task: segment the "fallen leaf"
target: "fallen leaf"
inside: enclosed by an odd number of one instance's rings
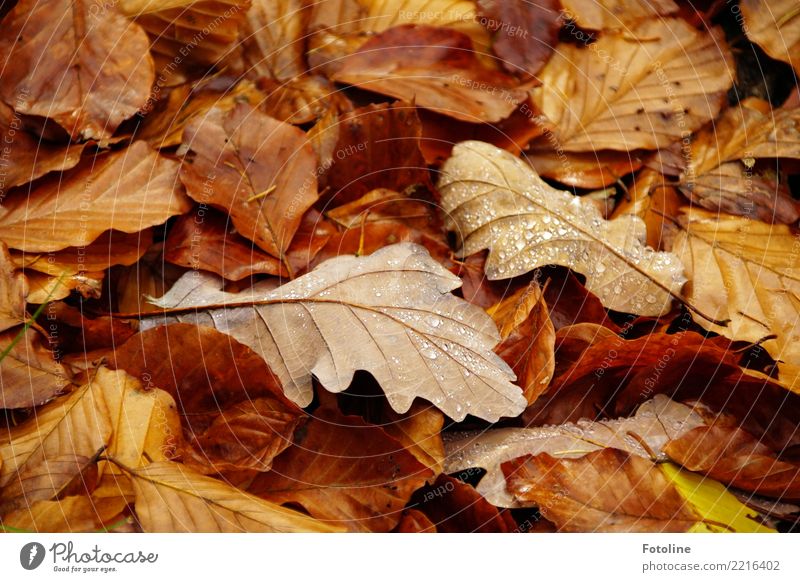
[[[244,297],[210,295],[210,302],[197,293],[195,302],[184,300],[189,291],[182,290],[153,301],[156,306],[167,309],[213,309],[190,317],[192,322],[217,328],[258,352],[280,378],[286,396],[300,406],[308,406],[313,399],[312,374],[330,392],[346,391],[356,370],[369,371],[381,385],[394,411],[406,413],[417,395],[426,398],[453,419],[462,420],[468,413],[489,420],[518,415],[526,403],[518,387],[510,383],[514,376],[507,364],[490,350],[499,340],[493,322],[484,311],[449,293],[462,283],[434,260],[422,246],[402,243],[388,246],[367,257],[342,256],[324,262],[309,273],[266,294],[243,293]]]
[[[28,288],[24,275],[17,273],[11,257],[5,244],[0,241],[0,333],[24,322],[26,318],[26,299]]]
[[[496,508],[485,499],[470,485],[447,475],[441,475],[431,486],[418,490],[409,506],[420,511],[427,517],[439,533],[507,533],[517,530],[516,523],[509,513]]]
[[[385,420],[380,425],[387,434],[399,442],[407,452],[411,453],[417,460],[429,469],[434,477],[442,473],[445,454],[441,433],[444,423],[444,416],[432,407],[421,403],[414,403],[406,414],[400,415],[391,410],[389,406],[384,407],[384,414]]]
[[[567,22],[572,21],[582,28],[591,30],[606,31],[625,29],[645,20],[654,20],[678,12],[678,6],[671,0],[560,0],[563,7],[562,19]],[[567,24],[567,30],[574,30],[574,25]]]
[[[185,60],[191,63],[212,64],[224,56],[233,42],[237,41],[239,28],[252,1],[250,0],[120,0],[119,10],[138,24],[146,31],[152,42],[151,49],[155,55],[162,55],[169,63],[161,73],[174,69]]]
[[[286,264],[285,254],[302,220],[303,214],[317,199],[316,159],[301,130],[266,116],[243,102],[228,113],[215,109],[189,123],[184,132],[185,145],[196,155],[189,163],[184,163],[180,175],[188,193],[195,201],[227,211],[240,234]]]
[[[662,461],[668,458],[661,450],[666,443],[679,437],[688,431],[704,424],[702,418],[688,406],[673,401],[663,396],[659,396],[641,405],[633,417],[598,422],[586,420],[561,425],[536,428],[508,428],[469,433],[450,433],[445,442],[445,472],[450,473],[481,468],[487,471],[477,486],[477,491],[496,507],[520,507],[506,489],[503,475],[500,468],[503,463],[525,455],[538,455],[544,453],[560,458],[576,458],[590,452],[608,448],[623,450],[633,455],[649,459],[651,454],[657,454]]]
[[[105,526],[112,526],[125,508],[124,500],[120,498],[114,503],[102,502],[91,497],[80,495],[73,495],[57,500],[42,500],[33,502],[28,506],[4,516],[0,525],[13,530],[20,530],[33,533],[43,533],[47,532],[58,533],[86,533],[106,531]],[[112,531],[120,531],[117,526]]]
[[[0,196],[4,195],[10,188],[26,184],[50,172],[70,169],[77,165],[87,144],[60,144],[48,142],[28,133],[20,116],[0,101],[0,135],[3,141],[3,157],[0,163]]]
[[[427,516],[423,513],[414,509],[406,509],[403,513],[400,522],[394,531],[397,533],[436,533],[436,528]]]
[[[121,122],[132,116],[146,103],[155,77],[154,64],[150,56],[147,36],[139,26],[129,22],[112,3],[97,11],[93,2],[62,0],[21,0],[3,21],[4,34],[0,42],[0,57],[7,65],[4,69],[0,95],[8,106],[21,113],[53,118],[76,139],[108,140]]]
[[[555,331],[549,316],[549,312],[538,282],[534,281],[526,288],[521,289],[487,310],[498,326],[502,341],[495,351],[512,367],[523,390],[524,395],[529,404],[536,400],[541,393],[546,390],[552,378],[555,367],[554,353]]]
[[[136,469],[125,468],[125,472],[131,477],[135,493],[135,512],[144,532],[155,533],[202,532],[206,533],[259,532],[334,532],[338,529],[303,514],[260,499],[223,482],[194,472],[178,463],[168,462],[158,462]]]
[[[689,145],[683,142],[674,146],[661,157],[666,173],[678,176],[681,191],[693,201],[708,209],[752,217],[767,222],[795,223],[800,217],[800,203],[792,199],[787,184],[777,184],[777,179],[768,172],[761,172],[755,165],[757,159],[800,158],[800,108],[772,110],[767,102],[751,98],[740,103],[739,107],[727,109],[721,118],[697,132]],[[663,157],[671,156],[680,160],[680,167],[672,172]]]
[[[392,28],[373,37],[361,46],[359,50],[344,59],[340,68],[333,76],[333,80],[403,100],[459,120],[473,123],[496,122],[508,117],[526,98],[525,90],[520,88],[514,79],[502,73],[486,68],[476,57],[469,37],[456,31],[425,26],[404,25]]]
[[[575,459],[560,459],[545,453],[519,458],[502,464],[509,490],[516,500],[524,506],[538,506],[543,516],[557,525],[560,531],[611,532],[685,532],[696,525],[700,517],[653,462],[616,449],[606,448]]]
[[[373,104],[347,112],[337,118],[336,123],[322,131],[331,132],[333,136],[318,136],[320,140],[335,139],[335,145],[331,152],[329,160],[321,160],[319,173],[321,186],[327,186],[328,192],[322,196],[327,205],[338,206],[354,201],[377,188],[399,191],[418,185],[430,187],[430,176],[419,146],[421,127],[414,105],[399,101],[388,104]]]
[[[684,201],[672,183],[667,180],[665,176],[654,170],[645,168],[635,176],[633,184],[628,190],[628,197],[622,199],[614,210],[612,219],[616,219],[625,214],[634,214],[645,222],[647,231],[647,245],[655,249],[663,250],[672,239],[676,231],[674,222]]]
[[[109,230],[134,233],[165,222],[170,217],[188,211],[189,204],[177,181],[178,163],[157,154],[144,142],[136,141],[127,149],[87,159],[75,168],[59,176],[47,176],[29,192],[15,191],[9,194],[0,210],[0,238],[11,248],[29,252],[46,252],[87,245]]]
[[[740,7],[741,14],[744,19],[743,28],[748,38],[759,46],[771,57],[791,65],[800,74],[800,61],[797,56],[800,49],[800,12],[796,3],[792,0],[742,0]]]
[[[0,334],[0,409],[25,408],[39,405],[49,400],[62,391],[70,384],[71,375],[64,366],[55,361],[53,354],[44,344],[42,336],[32,328],[24,331],[11,329]],[[19,341],[14,340],[18,334],[23,334]]]
[[[490,249],[485,272],[491,280],[518,276],[544,265],[559,264],[570,268],[587,276],[586,287],[601,299],[606,307],[619,311],[644,315],[660,315],[670,310],[672,297],[677,297],[685,281],[680,260],[673,254],[654,251],[642,243],[646,235],[644,223],[637,217],[628,215],[614,221],[603,220],[595,206],[567,192],[556,190],[541,180],[532,168],[507,152],[481,142],[464,142],[454,147],[454,154],[443,167],[439,185],[448,229],[459,233],[462,239],[461,256],[467,256],[483,249]]]
[[[355,417],[345,417],[330,410],[318,409],[308,423],[295,434],[295,445],[275,459],[272,471],[258,475],[247,490],[274,503],[295,503],[300,505],[314,517],[332,526],[345,527],[350,531],[389,531],[395,527],[400,519],[402,510],[415,490],[432,477],[432,473],[397,441],[386,434],[381,428],[369,425]]]
[[[542,144],[537,144],[540,149],[526,150],[525,157],[541,177],[554,179],[564,185],[580,188],[604,188],[618,183],[627,175],[638,170],[643,164],[641,151],[635,150],[625,153],[603,150],[592,152],[565,152],[555,138],[554,134],[548,130],[546,125],[542,125],[543,129],[540,133],[544,133],[553,149],[541,149]]]
[[[729,320],[727,326],[718,325],[695,313],[694,320],[706,329],[735,340],[759,342],[778,363],[780,381],[790,389],[800,392],[800,305],[800,275],[797,271],[797,242],[792,230],[785,225],[771,225],[749,219],[693,208],[685,210],[681,220],[681,229],[672,244],[672,249],[685,265],[690,284],[687,288],[687,299],[709,317],[719,320]]]
[[[605,34],[595,42],[584,46],[562,43],[557,46],[553,56],[538,76],[542,84],[531,91],[534,104],[553,125],[554,140],[562,150],[572,152],[592,152],[604,149],[628,151],[640,148],[657,149],[668,145],[716,117],[725,100],[725,95],[733,80],[732,58],[719,31],[701,32],[679,18],[646,19],[640,24],[623,32]],[[550,149],[546,143],[542,149]]]
[[[481,23],[494,33],[492,47],[493,51],[501,59],[501,64],[510,74],[521,74],[536,75],[549,58],[557,42],[560,25],[560,2],[556,0],[539,0],[535,2],[504,2],[500,0],[477,0],[477,5]]]
[[[714,426],[698,427],[665,444],[664,451],[670,458],[690,471],[699,472],[712,478],[740,489],[780,499],[800,499],[800,465],[784,461],[766,446],[751,435],[736,426]]]

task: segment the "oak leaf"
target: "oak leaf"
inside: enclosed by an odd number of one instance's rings
[[[242,292],[241,297],[227,293],[199,293],[185,288],[153,301],[156,306],[167,309],[197,310],[216,308],[193,316],[182,316],[183,320],[214,327],[253,349],[262,356],[280,379],[287,397],[302,407],[312,403],[312,374],[330,392],[346,391],[356,370],[367,370],[378,380],[395,412],[407,412],[416,396],[425,397],[453,419],[462,420],[468,413],[492,421],[504,416],[517,416],[526,405],[519,388],[510,383],[515,374],[491,349],[500,340],[493,322],[484,311],[451,294],[462,282],[433,260],[423,247],[403,243],[387,246],[367,257],[340,256],[322,263],[311,272],[268,293]]]
[[[95,3],[85,0],[22,0],[3,20],[4,35],[0,41],[0,56],[7,65],[4,69],[0,95],[7,105],[21,113],[52,118],[68,131],[73,138],[107,140],[124,120],[134,115],[147,101],[155,76],[154,66],[145,32],[137,25],[130,22],[110,3],[98,10]]]
[[[554,264],[566,266],[586,276],[586,286],[610,309],[643,315],[660,315],[670,310],[672,297],[677,297],[685,281],[681,263],[674,254],[654,251],[642,243],[646,235],[644,223],[637,216],[625,216],[613,221],[604,220],[594,205],[565,191],[558,191],[542,181],[533,169],[520,159],[504,151],[482,142],[464,142],[454,147],[453,156],[444,164],[439,184],[448,228],[459,233],[462,240],[461,255],[466,256],[483,249],[490,249],[485,272],[490,279],[503,279],[521,275],[541,266]]]
[[[668,441],[676,439],[690,430],[704,424],[702,418],[688,406],[673,401],[663,396],[659,396],[641,405],[634,417],[603,421],[583,420],[573,423],[535,428],[507,428],[478,432],[449,434],[445,442],[445,473],[452,473],[480,468],[487,471],[477,486],[477,491],[494,505],[501,507],[518,507],[506,489],[500,466],[504,462],[526,455],[546,453],[559,458],[579,457],[591,452],[610,447],[626,451],[633,455],[648,459],[654,451],[663,461],[668,458],[660,451]]]

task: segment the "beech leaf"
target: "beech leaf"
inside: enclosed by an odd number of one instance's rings
[[[75,138],[107,140],[124,120],[134,115],[147,101],[155,77],[154,64],[149,52],[149,42],[145,32],[118,12],[114,3],[108,3],[98,10],[95,3],[85,0],[21,0],[2,22],[3,34],[0,40],[0,58],[5,64],[0,95],[7,105],[22,113],[53,118]]]
[[[136,469],[129,468],[124,470],[132,479],[135,496],[135,511],[144,532],[202,532],[206,533],[253,532],[335,532],[339,529],[300,513],[263,500],[216,479],[196,473],[178,463],[168,462],[158,462]]]
[[[636,216],[628,215],[607,222],[591,202],[553,188],[544,182],[528,164],[505,151],[482,142],[468,141],[456,145],[451,158],[444,164],[439,184],[448,229],[458,232],[462,239],[461,256],[467,256],[484,249],[490,249],[485,271],[489,279],[504,279],[521,275],[543,265],[563,265],[587,276],[586,287],[598,296],[606,307],[619,311],[644,315],[659,315],[669,311],[672,297],[678,295],[685,281],[681,263],[675,255],[656,251],[644,245],[646,231],[644,222]]]

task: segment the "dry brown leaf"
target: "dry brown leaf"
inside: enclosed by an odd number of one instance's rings
[[[391,28],[406,25],[423,25],[455,30],[468,36],[478,54],[488,54],[490,44],[488,32],[481,24],[473,0],[330,0],[313,4],[309,29],[311,33],[307,55],[313,70],[320,70],[328,74],[336,71],[341,64],[341,59],[359,48],[368,39]]]
[[[665,172],[679,176],[680,189],[695,202],[708,209],[757,218],[767,222],[795,223],[800,217],[800,203],[792,199],[787,184],[778,184],[774,163],[772,171],[765,172],[756,167],[756,159],[800,158],[800,108],[772,110],[767,102],[754,98],[741,102],[740,106],[726,110],[719,120],[697,132],[690,144],[677,144],[661,155],[661,161]],[[679,159],[679,167],[671,171],[671,159]]]
[[[678,6],[671,0],[560,0],[564,10],[561,18],[567,22],[573,21],[582,28],[591,30],[606,31],[626,29],[642,21],[653,20],[678,12]],[[569,25],[566,30],[575,30]]]
[[[160,386],[178,402],[187,447],[177,439],[185,463],[202,473],[243,469],[268,470],[274,457],[291,444],[292,433],[302,419],[303,413],[284,397],[277,379],[266,364],[252,351],[231,338],[210,328],[176,324],[147,330],[129,339],[109,356],[110,363],[151,385]]]
[[[444,444],[446,452],[445,473],[481,468],[487,471],[476,490],[494,505],[501,507],[517,507],[518,505],[506,489],[500,466],[505,462],[524,455],[535,455],[546,453],[559,458],[574,458],[603,448],[616,448],[649,460],[651,453],[657,453],[662,461],[668,458],[660,451],[666,443],[703,424],[702,418],[689,407],[659,395],[640,406],[634,417],[596,422],[587,420],[555,426],[535,428],[509,428],[469,433],[449,433]]]
[[[11,329],[0,334],[0,353],[5,354],[0,361],[0,408],[25,408],[42,404],[65,389],[70,383],[71,375],[65,367],[55,361],[53,354],[44,344],[43,338],[37,331],[30,329],[23,331]],[[23,333],[22,338],[11,347],[18,333]]]
[[[616,207],[611,219],[616,219],[626,214],[633,214],[645,221],[647,233],[647,245],[658,250],[663,250],[674,235],[676,230],[674,222],[684,201],[675,188],[662,174],[649,168],[645,168],[635,176],[633,184],[628,190],[628,198],[623,198]]]
[[[167,63],[160,75],[170,73],[185,61],[203,64],[213,64],[227,53],[231,44],[237,40],[239,27],[243,20],[252,0],[122,0],[119,4],[120,12],[131,18],[147,32],[152,42],[151,50],[157,55],[161,55]]]
[[[63,175],[46,177],[30,192],[15,191],[7,197],[0,211],[0,239],[13,248],[28,252],[58,251],[68,247],[88,245],[106,231],[114,229],[123,232],[134,233],[165,222],[170,217],[187,211],[190,207],[177,179],[179,164],[159,155],[144,142],[138,141],[125,150],[88,159]]]
[[[516,500],[524,506],[537,506],[544,517],[556,524],[560,531],[604,532],[686,532],[702,520],[663,472],[649,459],[633,456],[621,450],[606,448],[575,459],[558,459],[546,453],[520,458],[502,464],[509,490]]]
[[[550,141],[554,150],[538,149],[527,151],[524,155],[540,176],[552,179],[569,186],[596,189],[619,183],[623,177],[636,171],[643,165],[642,152],[634,150],[625,154],[607,150],[592,152],[566,152],[559,148],[558,141]],[[554,136],[554,134],[545,131],[545,135]]]
[[[48,142],[26,132],[21,117],[0,101],[0,138],[3,144],[3,156],[0,162],[0,200],[13,187],[26,184],[50,172],[70,169],[79,162],[87,143],[62,145]]]
[[[296,433],[294,446],[279,456],[274,462],[272,471],[258,475],[249,489],[252,493],[276,503],[297,503],[313,516],[333,526],[345,527],[350,531],[388,532],[397,525],[403,508],[409,500],[413,492],[434,475],[397,441],[386,434],[381,428],[366,424],[357,417],[345,416],[327,409],[318,409],[308,423]]]
[[[306,71],[305,56],[306,28],[309,17],[310,3],[306,0],[252,0],[239,33],[245,70],[248,76],[264,77],[279,81],[289,81],[303,75]]]
[[[343,114],[336,119],[335,123],[323,129],[313,138],[323,143],[335,143],[329,154],[329,159],[320,159],[320,186],[328,189],[323,198],[329,206],[339,206],[353,201],[378,188],[400,192],[415,185],[430,186],[430,177],[427,166],[420,150],[421,124],[414,105],[399,101],[388,104],[372,104]]]
[[[3,35],[0,41],[0,56],[5,64],[0,94],[7,105],[21,113],[52,118],[77,139],[108,140],[123,120],[134,115],[146,102],[155,79],[154,64],[149,52],[149,42],[143,30],[119,13],[115,5],[110,3],[97,10],[95,3],[84,0],[21,0],[3,21]]]
[[[5,244],[0,241],[0,333],[24,322],[26,318],[26,298],[28,291],[28,286],[24,275],[16,272],[15,266]]]
[[[758,45],[772,58],[788,63],[800,74],[800,59],[798,55],[800,51],[800,10],[795,0],[743,0],[740,4],[740,10],[744,20],[743,28],[749,39]]]
[[[126,467],[125,471],[131,477],[135,494],[135,512],[143,531],[152,533],[187,532],[221,533],[246,532],[334,532],[340,529],[298,512],[263,500],[216,479],[196,473],[178,463],[168,462],[158,462],[136,469]]]
[[[502,341],[495,350],[514,370],[525,397],[529,404],[536,400],[543,391],[547,389],[555,369],[554,349],[555,345],[555,330],[549,315],[549,311],[538,283],[534,280],[528,287],[518,290],[487,310],[498,326]]]
[[[501,64],[509,73],[535,75],[547,61],[557,41],[560,24],[559,8],[561,3],[557,0],[544,0],[513,2],[498,0],[477,0],[477,5],[481,23],[494,33],[492,49],[501,60]]]
[[[412,499],[410,506],[424,513],[433,525],[436,532],[443,533],[507,533],[517,530],[517,525],[509,512],[497,509],[486,500],[470,485],[447,475],[442,475],[430,486],[419,490]]]
[[[722,482],[743,490],[780,499],[790,499],[797,500],[800,496],[800,468],[797,464],[781,460],[772,450],[750,434],[735,426],[714,426],[696,428],[671,441],[664,447],[664,451],[669,457],[689,470],[702,473]]]
[[[484,249],[490,249],[485,271],[489,279],[504,279],[521,275],[541,266],[557,264],[571,268],[587,277],[586,287],[601,299],[606,307],[619,311],[644,315],[659,315],[670,311],[672,297],[677,297],[685,281],[681,263],[674,254],[654,251],[643,244],[646,235],[644,222],[636,216],[627,215],[613,221],[604,221],[594,204],[564,191],[556,190],[541,180],[534,170],[519,158],[486,143],[469,141],[456,145],[453,155],[443,167],[438,187],[441,192],[447,227],[462,236],[461,256],[467,256]]]
[[[113,531],[125,531],[128,522],[120,523],[121,513],[126,507],[125,499],[119,497],[108,501],[82,495],[71,495],[58,500],[41,500],[3,516],[2,525],[19,530],[42,533],[48,532],[59,533],[84,533],[106,531],[105,527],[113,527]]]
[[[708,316],[720,321],[729,320],[727,326],[718,325],[695,313],[694,320],[708,330],[739,341],[759,342],[778,363],[780,381],[793,391],[800,392],[800,273],[797,268],[799,250],[796,235],[786,225],[771,225],[741,217],[713,213],[694,208],[683,211],[682,227],[672,244],[672,249],[684,262],[690,283],[687,287],[687,299]]]
[[[384,407],[385,422],[380,425],[388,435],[395,439],[422,464],[430,469],[434,478],[442,473],[445,454],[441,432],[444,425],[444,416],[432,407],[421,403],[414,403],[406,414],[400,415],[391,410],[389,406]]]
[[[300,129],[269,117],[242,102],[229,112],[214,109],[189,123],[184,132],[185,144],[195,153],[195,157],[183,165],[180,174],[190,196],[198,202],[227,211],[240,234],[287,264],[285,255],[306,210],[317,200],[316,156]]]
[[[182,320],[217,328],[260,354],[280,378],[286,396],[302,407],[313,401],[312,374],[331,393],[347,390],[357,369],[370,372],[377,379],[395,412],[406,413],[417,395],[430,401],[450,417],[461,421],[468,413],[491,421],[520,414],[526,403],[519,388],[510,383],[515,376],[506,363],[490,350],[500,340],[493,322],[484,311],[449,293],[461,285],[461,281],[432,259],[423,247],[405,242],[385,247],[366,257],[342,256],[323,262],[311,272],[268,293],[248,291],[236,294],[198,292],[184,287],[152,302],[165,309],[213,310],[182,316]]]
[[[716,116],[725,101],[725,95],[733,80],[732,58],[719,31],[701,32],[679,19],[664,18],[646,20],[631,30],[604,35],[596,42],[583,46],[561,43],[539,76],[542,85],[531,90],[533,102],[553,125],[552,132],[560,150],[573,152],[592,152],[604,149],[628,151],[640,148],[655,149],[667,146]],[[550,149],[549,140],[541,137],[534,148]]]
[[[526,98],[526,93],[513,78],[484,66],[477,58],[468,37],[454,30],[421,26],[400,26],[388,30],[372,38],[362,45],[358,51],[346,57],[332,78],[336,81],[403,100],[459,120],[474,123],[497,122],[509,116]]]

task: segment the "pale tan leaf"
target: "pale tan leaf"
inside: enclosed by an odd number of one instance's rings
[[[334,532],[338,529],[303,514],[257,498],[221,481],[194,472],[177,463],[160,462],[127,471],[132,480],[135,493],[135,508],[138,519],[144,532],[196,532],[213,533],[236,532]]]
[[[626,29],[644,20],[655,19],[672,14],[678,11],[678,6],[671,0],[560,0],[563,7],[562,17],[566,22],[573,21],[580,27],[584,29],[605,31]],[[567,30],[571,32],[572,28],[568,25]]]
[[[562,43],[539,75],[542,85],[531,90],[534,103],[552,123],[559,148],[565,151],[582,152],[609,149],[627,151],[639,148],[654,149],[666,146],[716,116],[725,101],[725,95],[733,80],[732,58],[719,31],[701,32],[679,18],[648,19],[629,31],[604,35],[596,42],[584,46]],[[541,138],[534,148],[548,148]]]
[[[22,337],[15,345],[11,346],[19,330],[11,329],[0,334],[0,353],[9,350],[0,361],[0,408],[24,408],[42,404],[66,388],[70,384],[71,375],[64,366],[55,361],[53,354],[44,344],[42,336],[32,328],[24,331]]]
[[[491,350],[499,339],[494,323],[484,311],[449,293],[460,286],[462,281],[435,262],[423,247],[406,242],[388,246],[367,257],[341,256],[322,263],[311,272],[260,297],[249,291],[239,301],[229,293],[223,296],[225,307],[181,319],[215,327],[259,353],[280,378],[287,396],[301,407],[312,403],[312,374],[330,392],[346,391],[356,370],[367,370],[378,380],[395,412],[407,412],[415,397],[424,397],[457,421],[470,414],[493,421],[503,416],[520,415],[526,403],[519,388],[511,384],[514,372]],[[197,309],[214,305],[203,300],[202,294],[187,290],[153,302],[161,308]],[[184,301],[182,296],[194,294],[195,302]],[[211,294],[213,301],[221,298],[219,294]]]
[[[28,252],[56,251],[72,246],[88,245],[104,232],[112,229],[129,233],[138,232],[165,222],[169,217],[188,211],[190,205],[177,179],[179,164],[159,155],[144,142],[138,141],[126,149],[89,159],[61,176],[48,176],[29,192],[12,192],[5,200],[0,212],[0,240],[5,241],[9,247]]]
[[[662,395],[657,396],[641,405],[633,417],[602,421],[582,420],[575,424],[534,428],[510,428],[468,433],[446,433],[445,444],[446,457],[444,469],[445,473],[454,473],[469,469],[484,468],[487,472],[477,486],[477,491],[494,505],[501,507],[519,507],[507,490],[501,466],[504,462],[526,455],[546,453],[559,458],[575,458],[605,448],[615,448],[649,460],[651,451],[661,460],[667,460],[667,456],[661,450],[668,442],[704,424],[702,417],[687,406],[673,401]]]
[[[789,64],[800,74],[800,8],[796,0],[741,0],[740,9],[744,19],[744,30],[749,39],[761,47],[771,57]]]
[[[52,118],[62,126],[75,138],[104,140],[109,138],[122,121],[132,116],[145,104],[155,77],[154,64],[149,52],[149,42],[143,30],[120,14],[113,3],[106,3],[99,11],[95,3],[85,0],[21,0],[3,22],[3,34],[0,40],[0,57],[5,64],[0,93],[6,104],[21,113]]]
[[[680,231],[673,242],[672,249],[684,262],[690,283],[687,287],[687,298],[708,316],[718,320],[731,320],[726,326],[718,325],[694,313],[695,320],[706,329],[739,341],[759,342],[779,364],[779,380],[795,392],[800,392],[800,278],[797,235],[786,225],[771,225],[750,219],[692,208],[684,210]]]
[[[470,141],[455,145],[452,156],[443,166],[439,185],[448,228],[459,233],[463,241],[460,255],[467,256],[484,249],[490,250],[485,269],[489,279],[505,279],[521,275],[541,266],[555,264],[572,268],[587,277],[586,287],[600,298],[606,307],[619,311],[644,315],[659,315],[670,310],[672,296],[677,296],[685,281],[681,264],[677,257],[669,253],[657,252],[643,244],[646,234],[643,220],[630,215],[606,222],[592,203],[564,191],[555,190],[543,181],[529,165],[505,151],[485,143]]]
[[[31,506],[35,502],[45,500],[51,500],[57,497],[86,469],[97,460],[92,458],[69,454],[46,460],[38,465],[27,467],[18,474],[17,478],[9,483],[2,491],[0,498],[0,517],[16,510]]]

